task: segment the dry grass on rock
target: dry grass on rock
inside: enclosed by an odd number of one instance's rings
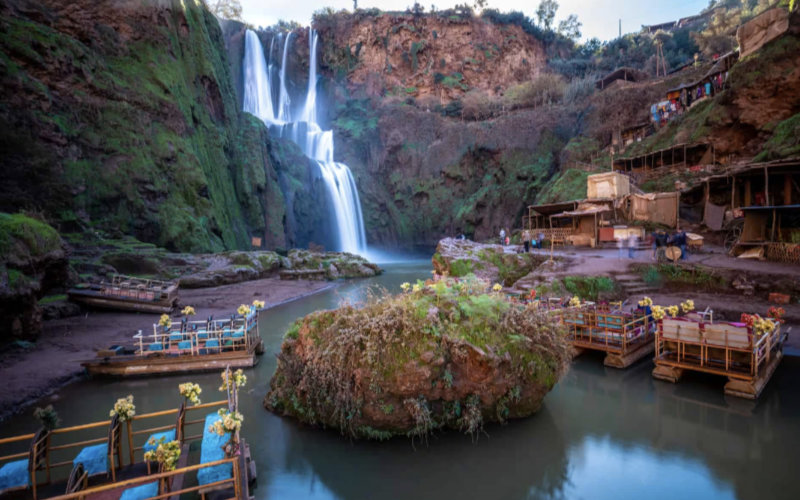
[[[500,293],[486,293],[487,284],[471,276],[459,282],[451,279],[427,286],[419,282],[399,295],[379,294],[360,307],[347,305],[336,310],[315,312],[297,321],[287,333],[264,405],[274,412],[297,418],[309,424],[335,428],[352,437],[385,439],[394,435],[423,436],[438,428],[452,428],[475,434],[487,423],[528,416],[538,410],[544,397],[564,373],[570,359],[570,351],[563,328],[542,313],[509,303]]]

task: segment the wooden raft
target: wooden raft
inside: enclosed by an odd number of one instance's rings
[[[620,311],[603,311],[590,308],[569,308],[562,313],[562,320],[569,330],[568,338],[576,349],[579,356],[586,349],[607,352],[604,362],[606,366],[618,368],[625,368],[654,352],[654,325],[650,315],[638,315],[626,314]]]
[[[741,324],[721,323],[707,323],[680,318],[666,318],[659,321],[655,344],[656,352],[654,361],[656,366],[652,373],[654,378],[674,383],[678,382],[686,369],[729,377],[724,394],[756,400],[775,371],[783,356],[782,347],[786,336],[781,334],[780,323],[772,331],[759,336],[754,334],[751,329]]]

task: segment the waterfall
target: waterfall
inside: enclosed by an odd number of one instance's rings
[[[245,60],[243,65],[244,77],[244,109],[264,121],[273,121],[275,116],[272,105],[270,90],[269,66],[267,66],[262,48],[255,33],[249,30],[246,34],[246,45],[253,49],[245,52]]]
[[[309,37],[310,54],[308,87],[302,109],[295,116],[287,86],[287,62],[291,39],[291,32],[285,37],[277,83],[270,76],[274,75],[273,50],[273,39],[266,59],[259,39],[253,31],[247,30],[245,40],[245,52],[243,65],[244,83],[243,110],[260,118],[269,127],[271,132],[294,142],[300,147],[304,154],[315,162],[328,193],[339,239],[339,250],[362,255],[366,253],[366,239],[360,202],[355,182],[347,165],[334,161],[334,142],[332,130],[323,130],[317,121],[318,114],[317,91],[317,49],[318,33],[310,28]],[[277,104],[273,101],[276,93],[278,97]],[[277,92],[272,91],[277,85]]]

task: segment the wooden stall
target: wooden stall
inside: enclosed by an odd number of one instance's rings
[[[613,170],[618,172],[627,173],[635,178],[638,183],[656,176],[662,176],[672,172],[703,165],[708,165],[716,163],[715,153],[712,145],[705,143],[697,143],[693,144],[679,144],[660,150],[640,155],[615,158],[613,162]]]
[[[538,205],[533,205],[528,207],[528,215],[523,217],[522,223],[523,229],[523,238],[528,239],[532,238],[541,239],[554,242],[556,244],[564,244],[568,237],[574,232],[574,227],[567,221],[561,220],[551,221],[549,216],[567,210],[574,210],[578,205],[580,201],[574,200],[572,201]]]
[[[744,217],[741,233],[732,250],[732,254],[741,257],[747,256],[766,259],[778,262],[791,263],[800,263],[800,205],[782,205],[778,206],[741,207]]]
[[[783,355],[782,346],[785,336],[781,334],[781,326],[778,322],[773,330],[759,335],[743,323],[717,323],[693,320],[688,318],[664,318],[658,322],[655,343],[655,368],[652,373],[654,378],[674,383],[678,381],[686,370],[715,374],[729,377],[725,389],[725,394],[751,399],[757,398],[774,372]]]
[[[630,177],[617,172],[606,172],[587,176],[587,199],[618,199],[630,194]]]
[[[554,219],[563,224],[563,221],[569,221],[573,229],[571,234],[566,237],[566,243],[578,246],[588,246],[595,247],[599,239],[599,233],[600,221],[608,219],[607,214],[613,210],[605,205],[590,203],[580,203],[576,209],[554,214],[549,217],[552,226]]]

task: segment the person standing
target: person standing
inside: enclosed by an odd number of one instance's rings
[[[627,244],[628,244],[628,256],[631,260],[635,258],[635,252],[637,248],[639,243],[639,239],[637,234],[633,232],[629,233]]]
[[[618,260],[621,260],[623,257],[624,247],[624,243],[623,238],[620,236],[616,238],[616,242],[618,251]]]
[[[500,238],[500,243],[503,244],[504,244],[506,235],[505,229],[503,228],[502,227],[499,234]]]
[[[675,235],[674,240],[674,244],[678,246],[681,251],[681,255],[680,260],[687,260],[687,250],[686,252],[687,244],[687,239],[686,232],[682,230],[678,230],[680,231]]]

